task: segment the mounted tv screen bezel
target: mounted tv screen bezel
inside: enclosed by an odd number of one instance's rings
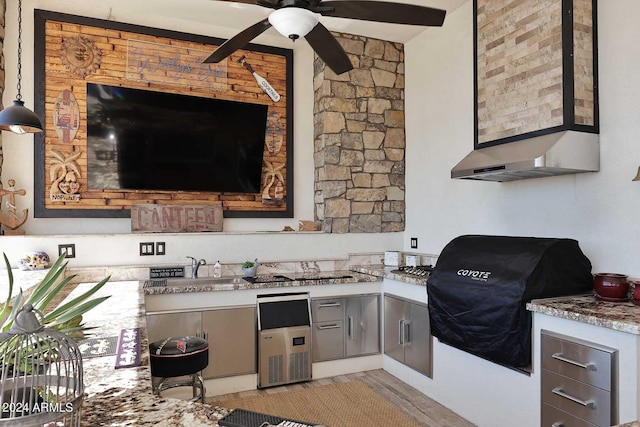
[[[268,111],[268,105],[147,90],[87,82],[87,188],[94,190],[182,191],[251,194],[260,193]]]

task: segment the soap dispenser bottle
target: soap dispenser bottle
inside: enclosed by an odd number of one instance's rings
[[[214,278],[220,278],[222,275],[222,267],[219,261],[219,260],[215,263],[214,267],[214,271],[213,274]]]

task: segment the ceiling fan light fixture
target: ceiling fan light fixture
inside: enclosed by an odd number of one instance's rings
[[[313,12],[304,8],[294,7],[286,7],[273,11],[268,17],[269,23],[282,35],[293,40],[306,36],[316,25],[319,21],[318,16]]]

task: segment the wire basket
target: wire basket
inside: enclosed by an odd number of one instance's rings
[[[14,324],[8,332],[0,334],[0,426],[9,425],[13,427],[31,426],[48,427],[63,427],[80,426],[82,400],[84,393],[82,359],[80,351],[74,340],[61,332],[42,326],[36,315],[43,316],[28,303],[15,316]]]

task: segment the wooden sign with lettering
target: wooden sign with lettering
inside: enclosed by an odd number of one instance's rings
[[[193,232],[222,231],[223,213],[221,205],[171,205],[149,204],[142,204],[140,205],[133,205],[131,209],[131,231],[144,232]]]

